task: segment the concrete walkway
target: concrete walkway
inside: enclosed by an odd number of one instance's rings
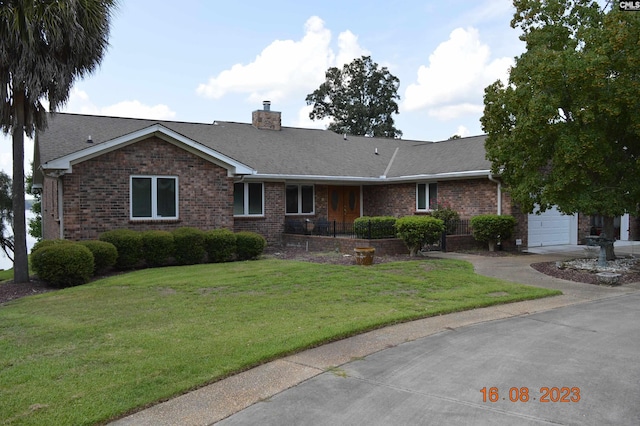
[[[219,424],[303,424],[307,425],[368,424],[640,424],[640,407],[637,403],[640,390],[640,365],[637,355],[640,350],[640,284],[617,287],[604,287],[559,280],[541,274],[529,267],[530,263],[574,258],[584,254],[583,247],[558,247],[550,253],[503,257],[489,257],[446,253],[433,256],[462,259],[472,262],[478,273],[527,284],[563,290],[563,296],[497,306],[430,318],[385,328],[333,343],[266,364],[119,420],[114,425],[208,425],[224,420]],[[576,402],[551,402],[560,397],[564,386]],[[509,397],[525,399],[523,387],[529,392],[528,402],[511,402]],[[545,387],[550,388],[549,403],[540,402]],[[629,247],[615,247],[618,255],[628,252]]]

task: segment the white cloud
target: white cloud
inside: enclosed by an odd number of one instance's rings
[[[170,120],[175,118],[176,113],[170,109],[167,105],[161,104],[150,106],[144,104],[137,100],[128,100],[120,102],[116,104],[104,107],[99,107],[92,103],[87,93],[74,87],[71,91],[69,101],[63,111],[65,112],[96,115],[116,116],[121,117],[140,118],[164,120]]]
[[[451,105],[447,105],[436,108],[433,108],[428,111],[429,116],[436,118],[440,120],[444,121],[456,118],[465,115],[481,115],[483,112],[483,105],[479,104],[461,103],[463,104]]]
[[[309,114],[314,106],[309,105],[301,108],[298,112],[297,120],[294,122],[293,127],[305,128],[320,129],[326,129],[329,124],[330,124],[331,120],[330,118],[326,118],[319,120],[314,121],[309,118]]]
[[[460,135],[458,136],[465,137],[470,136],[470,132],[469,129],[462,125],[459,125],[457,129],[455,134]]]
[[[209,98],[218,99],[229,93],[248,93],[248,100],[253,103],[267,99],[276,102],[302,96],[318,87],[324,79],[324,73],[329,67],[336,66],[340,67],[358,57],[370,53],[359,46],[357,36],[347,30],[338,35],[338,50],[336,54],[331,46],[332,35],[318,16],[312,16],[305,24],[305,34],[301,40],[277,40],[268,45],[249,65],[235,64],[229,69],[223,71],[197,87],[197,94]]]
[[[513,63],[512,58],[501,58],[491,61],[491,54],[489,46],[481,42],[478,30],[470,27],[466,29],[458,28],[451,33],[449,39],[438,46],[429,58],[429,66],[421,66],[418,70],[416,82],[409,85],[406,90],[401,108],[408,111],[427,109],[430,115],[444,120],[454,118],[464,114],[482,112],[483,89],[498,78],[506,80],[509,68]]]

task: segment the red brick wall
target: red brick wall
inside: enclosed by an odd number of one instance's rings
[[[62,176],[64,199],[64,237],[71,240],[94,239],[107,230],[125,228],[140,231],[153,229],[170,230],[184,226],[193,226],[204,230],[219,228],[233,228],[233,180],[227,176],[226,170],[159,138],[152,137],[72,166],[73,173]],[[179,197],[179,219],[174,221],[130,221],[129,187],[131,175],[165,175],[178,177]]]
[[[264,236],[270,245],[279,245],[281,242],[282,234],[284,230],[285,198],[285,187],[283,183],[276,183],[264,182],[264,203],[265,207],[264,216],[256,217],[235,217],[233,228],[235,232],[246,231],[256,232]]]
[[[363,216],[390,216],[399,217],[411,215],[415,214],[416,196],[416,183],[409,183],[407,184],[385,185],[365,186],[362,188],[363,192]]]

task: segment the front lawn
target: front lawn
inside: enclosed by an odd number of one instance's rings
[[[514,284],[474,274],[472,265],[465,262],[433,259],[379,264],[370,267],[327,265],[270,259],[257,261],[151,269],[114,276],[81,286],[12,301],[0,307],[0,416],[5,424],[38,425],[93,424],[107,421],[137,408],[168,398],[284,355],[385,325],[456,311],[552,295],[560,292]]]

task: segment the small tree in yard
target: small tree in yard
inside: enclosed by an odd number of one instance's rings
[[[526,43],[526,51],[518,57],[507,82],[498,81],[485,89],[484,114],[481,120],[483,131],[487,133],[485,148],[494,173],[499,174],[512,199],[524,212],[543,211],[555,205],[560,212],[603,216],[603,232],[611,239],[614,235],[614,218],[636,210],[640,195],[640,77],[640,13],[621,10],[618,3],[590,0],[514,0],[515,14],[510,26],[521,29],[520,39]],[[612,244],[607,250],[607,259],[612,260],[615,255]]]
[[[478,241],[488,243],[489,251],[495,251],[495,245],[510,238],[516,223],[514,216],[490,215],[479,215],[481,216],[476,216],[471,219],[472,235]]]
[[[402,239],[410,250],[410,256],[415,256],[422,246],[426,244],[433,244],[439,241],[445,229],[443,221],[429,216],[407,216],[401,218],[396,221],[396,226],[398,237]]]

